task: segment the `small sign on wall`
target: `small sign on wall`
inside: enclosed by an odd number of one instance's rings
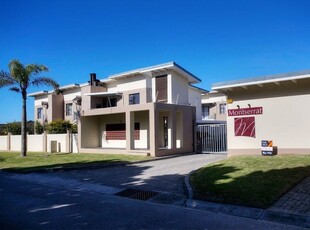
[[[273,146],[273,141],[271,140],[262,140],[261,145],[261,151],[262,155],[274,155]]]

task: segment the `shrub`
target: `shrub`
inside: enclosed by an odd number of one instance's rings
[[[36,135],[37,134],[42,134],[44,131],[44,127],[40,122],[36,121],[35,122],[34,127]]]
[[[10,122],[12,123],[7,123],[7,124],[5,128],[5,133],[8,134],[8,133],[12,133],[12,135],[20,135],[21,133],[21,122]]]
[[[71,121],[61,120],[55,120],[51,122],[46,126],[46,130],[47,130],[49,134],[59,134],[66,133],[68,129],[72,131],[73,131],[74,128],[73,127],[74,125],[69,122]]]

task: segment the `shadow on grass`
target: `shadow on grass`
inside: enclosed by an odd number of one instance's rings
[[[85,159],[77,160],[73,162],[46,162],[46,164],[40,164],[40,161],[43,161],[47,159],[52,155],[48,154],[45,154],[33,160],[38,162],[37,164],[34,162],[28,163],[33,165],[27,165],[23,164],[15,166],[4,166],[2,169],[3,171],[19,173],[43,172],[63,170],[67,170],[80,169],[80,170],[87,169],[93,169],[107,167],[124,165],[135,162],[131,160],[117,159],[117,156],[115,156],[115,159],[104,159],[100,160],[92,159]],[[53,154],[52,158],[56,155],[61,156],[71,155],[67,153],[62,153],[60,154]],[[7,160],[0,157],[0,162]],[[26,160],[28,158],[23,158]],[[138,159],[136,162],[140,160]],[[50,160],[53,161],[53,159]]]
[[[208,167],[206,170],[201,169],[191,177],[191,183],[194,189],[194,198],[207,201],[232,204],[260,208],[266,208],[270,206],[289,190],[291,188],[306,177],[310,175],[310,166],[279,169],[273,169],[266,171],[256,171],[239,177],[233,178],[228,174],[234,172],[241,170],[240,168],[223,166],[223,164],[219,164]]]

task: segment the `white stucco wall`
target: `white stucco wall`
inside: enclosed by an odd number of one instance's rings
[[[81,96],[81,90],[80,88],[76,88],[76,89],[67,90],[63,92],[64,100],[65,101],[71,101],[77,96]]]
[[[139,149],[147,149],[149,148],[148,144],[149,122],[149,113],[144,111],[140,112],[136,112],[135,115],[135,122],[141,123],[140,124],[140,139],[134,141],[134,148]]]
[[[201,92],[197,89],[196,89],[189,87],[188,90],[189,100],[189,104],[196,107],[196,119],[197,121],[201,121],[202,120],[202,116],[201,97]]]
[[[51,148],[51,141],[57,141],[57,152],[66,152],[66,135],[68,134],[48,134],[47,137],[47,152],[50,152]]]
[[[10,141],[11,139],[11,146],[10,150],[13,151],[20,151],[21,149],[21,135],[12,135]]]
[[[168,99],[168,102],[175,104],[177,104],[188,105],[189,101],[188,90],[188,80],[180,75],[176,73],[172,73],[174,74],[171,74],[171,95],[170,102]]]
[[[28,151],[41,152],[43,151],[43,144],[44,138],[43,134],[39,134],[41,135],[28,135],[27,137],[27,141],[28,145],[27,147]]]
[[[117,82],[117,87],[113,90],[115,90],[118,92],[126,91],[131,90],[139,89],[144,88],[146,88],[146,81],[145,76],[141,75],[139,76],[132,77],[121,79],[120,78]]]
[[[216,103],[218,102],[222,103],[226,103],[226,99],[227,100],[225,95],[220,96],[204,95],[203,95],[201,100],[202,104]]]
[[[41,106],[42,104],[42,102],[48,102],[48,95],[41,95],[43,96],[39,96],[35,97],[34,104],[36,106]]]
[[[8,136],[0,136],[0,150],[7,150],[7,146],[8,148],[7,143]]]
[[[263,114],[259,115],[251,115],[255,117],[256,137],[257,138],[234,136],[234,116],[227,116],[228,149],[261,149],[261,140],[272,140],[274,146],[277,146],[279,150],[282,149],[301,149],[310,148],[310,124],[309,120],[310,116],[310,103],[306,103],[310,101],[310,94],[305,95],[299,95],[276,97],[267,97],[263,99],[254,99],[234,101],[232,104],[228,104],[228,109],[236,109],[238,104],[242,108],[248,108],[248,103],[253,107],[263,107]]]

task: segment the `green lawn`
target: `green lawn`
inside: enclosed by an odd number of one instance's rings
[[[261,208],[267,208],[277,200],[294,185],[310,174],[310,155],[289,155],[285,156],[244,156],[234,157],[212,164],[206,166],[200,169],[193,174],[190,179],[194,192],[194,198],[202,200],[233,204]]]
[[[99,167],[105,164],[114,163],[125,163],[138,161],[143,160],[152,159],[151,157],[143,156],[124,155],[104,154],[92,154],[88,153],[80,154],[76,153],[72,154],[60,154],[36,153],[28,152],[27,157],[21,158],[19,152],[0,152],[0,168],[7,171],[22,172],[29,172],[37,170],[46,169],[54,169],[73,168],[80,167],[78,168],[89,167]]]

